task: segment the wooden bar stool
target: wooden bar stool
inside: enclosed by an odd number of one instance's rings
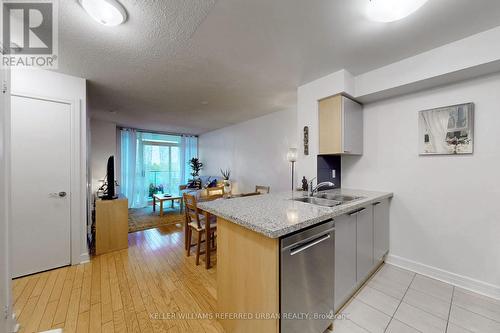
[[[193,231],[197,233],[196,254],[196,265],[199,265],[199,258],[201,254],[206,254],[208,262],[209,252],[215,249],[215,244],[216,220],[215,216],[211,216],[206,211],[203,215],[197,207],[197,201],[195,196],[188,194],[184,194],[185,214],[186,214],[185,231],[187,234],[187,242],[186,246],[187,250],[187,255],[189,258],[191,247],[194,245],[191,243]],[[206,242],[206,248],[211,250],[208,252],[201,250],[201,243]],[[208,239],[202,240],[203,233],[209,235]],[[212,242],[212,247],[209,246],[208,242]]]

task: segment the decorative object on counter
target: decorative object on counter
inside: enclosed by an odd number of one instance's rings
[[[307,126],[305,126],[303,130],[304,132],[304,155],[309,155],[309,127]]]
[[[294,165],[297,160],[297,149],[295,148],[289,148],[287,155],[287,159],[291,164],[291,185],[292,193],[294,190]]]
[[[421,111],[419,113],[419,151],[420,155],[448,155],[469,154],[473,154],[474,120],[474,103],[463,104]]]
[[[224,189],[224,193],[229,194],[231,193],[231,184],[230,179],[231,171],[230,169],[226,169],[226,170],[221,169],[221,173],[223,177]]]
[[[309,188],[309,185],[307,180],[305,176],[303,176],[302,183],[302,191],[303,191],[307,192]]]

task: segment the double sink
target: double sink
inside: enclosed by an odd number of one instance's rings
[[[362,199],[362,197],[353,196],[345,195],[330,193],[319,193],[312,197],[305,197],[297,198],[293,199],[293,200],[311,204],[327,207],[333,207],[347,203],[355,200]]]

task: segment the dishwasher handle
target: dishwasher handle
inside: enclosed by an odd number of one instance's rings
[[[329,233],[314,239],[308,242],[297,247],[291,249],[290,251],[290,255],[293,256],[307,249],[317,245],[331,238],[331,234]]]

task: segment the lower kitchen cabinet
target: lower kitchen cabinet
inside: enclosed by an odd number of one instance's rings
[[[344,305],[383,260],[384,256],[389,251],[389,202],[387,198],[335,218],[335,288],[334,303],[336,312]]]
[[[375,263],[379,263],[383,261],[384,256],[388,253],[389,249],[389,223],[390,219],[389,214],[389,200],[385,199],[380,201],[373,204],[373,212],[374,234],[374,259]]]
[[[373,238],[374,234],[373,221],[373,210],[371,206],[362,209],[352,214],[356,215],[357,226],[356,235],[356,271],[357,281],[361,281],[369,274],[373,267],[374,262],[373,259]]]
[[[334,287],[335,310],[337,310],[341,305],[347,301],[353,292],[356,285],[356,215],[343,215],[335,219],[335,289]]]

